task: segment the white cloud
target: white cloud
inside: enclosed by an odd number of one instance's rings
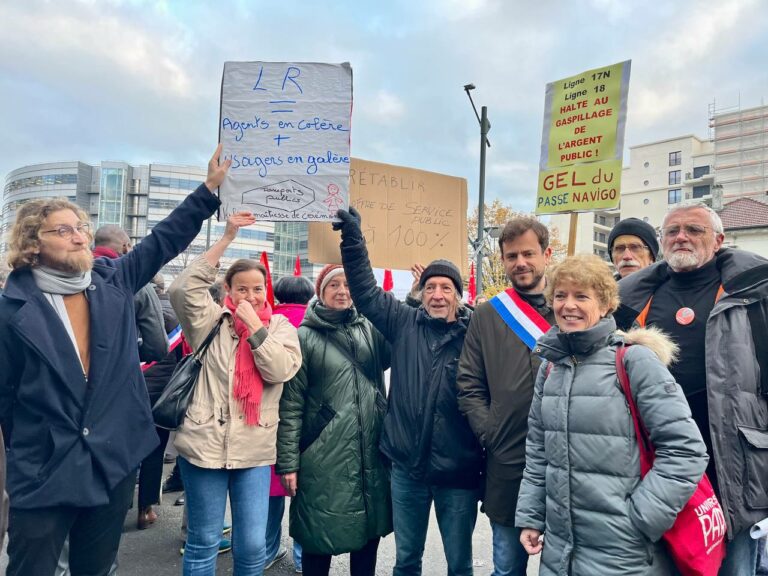
[[[361,103],[356,102],[355,106],[360,106],[361,113],[367,120],[377,124],[390,126],[399,123],[404,117],[406,113],[406,107],[402,99],[394,93],[384,90],[379,90],[373,97]]]
[[[709,54],[715,52],[721,52],[726,48],[733,46],[729,39],[738,39],[742,21],[751,17],[751,8],[756,4],[756,0],[734,0],[710,5],[703,4],[682,15],[682,22],[677,18],[669,20],[667,29],[663,31],[658,41],[651,40],[654,46],[653,55],[655,60],[666,69],[677,70],[684,70],[693,62],[699,62]],[[758,11],[763,6],[758,6]]]
[[[0,21],[14,24],[5,28],[0,40],[0,51],[8,55],[3,59],[3,66],[41,77],[48,83],[62,82],[71,88],[79,82],[98,82],[100,74],[106,73],[139,90],[150,90],[155,93],[183,97],[189,94],[191,83],[183,62],[179,61],[173,50],[180,48],[183,44],[173,28],[166,28],[162,35],[124,18],[120,19],[97,5],[63,5],[58,8],[52,4],[46,4],[44,9],[31,11],[16,3],[7,3],[0,6]],[[31,46],[30,50],[18,50],[23,45]]]

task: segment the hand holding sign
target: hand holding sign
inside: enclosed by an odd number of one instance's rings
[[[209,160],[207,177],[205,183],[208,190],[212,192],[221,185],[231,164],[231,160],[227,159],[222,163],[220,161],[223,145],[220,143],[217,147],[211,159]]]

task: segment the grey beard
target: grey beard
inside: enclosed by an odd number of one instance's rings
[[[678,253],[672,253],[667,259],[667,263],[673,270],[677,272],[691,270],[698,268],[700,264],[698,255],[694,253],[687,253],[682,252]]]

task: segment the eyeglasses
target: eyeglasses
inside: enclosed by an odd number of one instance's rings
[[[612,251],[613,256],[619,256],[623,254],[628,249],[633,255],[638,256],[642,254],[645,250],[649,250],[647,246],[643,244],[630,244],[626,245],[622,244],[618,244],[613,246]]]
[[[682,226],[682,229],[686,236],[693,238],[700,238],[705,234],[707,230],[711,230],[711,228],[706,226],[694,224],[687,224]],[[681,226],[677,225],[673,225],[661,229],[662,236],[670,239],[678,236],[681,230]]]
[[[83,236],[90,236],[91,225],[87,223],[82,223],[74,227],[67,225],[60,225],[53,229],[40,231],[40,234],[56,233],[60,238],[67,239],[71,239],[75,232],[77,232]]]

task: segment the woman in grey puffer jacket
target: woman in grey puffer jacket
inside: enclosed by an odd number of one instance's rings
[[[538,374],[529,419],[525,470],[516,511],[516,526],[522,529],[521,541],[531,555],[542,550],[539,535],[544,534],[540,576],[594,576],[663,575],[675,573],[670,559],[660,539],[693,493],[704,472],[708,459],[705,446],[679,386],[665,367],[675,358],[676,346],[660,332],[647,329],[619,332],[611,315],[618,305],[618,288],[605,262],[591,255],[571,257],[554,269],[548,281],[547,293],[558,323],[538,340],[536,351],[546,359]],[[615,361],[617,347],[630,344],[624,360],[635,402],[657,452],[654,465],[641,481],[638,449],[633,422],[616,373]]]

